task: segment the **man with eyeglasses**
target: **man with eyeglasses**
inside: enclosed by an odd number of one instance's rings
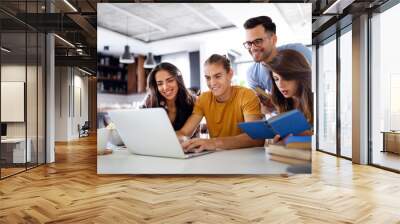
[[[255,63],[252,64],[247,73],[247,81],[250,88],[254,89],[258,88],[271,92],[272,84],[269,74],[269,69],[264,64],[270,61],[274,58],[278,51],[285,49],[290,49],[295,50],[303,54],[309,63],[311,64],[312,58],[311,50],[299,43],[289,44],[276,47],[277,38],[276,31],[276,27],[270,17],[266,16],[259,16],[248,19],[244,24],[244,28],[246,29],[246,40],[243,44],[252,56]],[[262,111],[267,114],[274,112],[274,107],[268,98],[264,97],[260,94],[258,95],[263,106]]]

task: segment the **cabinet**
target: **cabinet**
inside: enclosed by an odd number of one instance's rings
[[[99,53],[98,56],[98,61],[97,86],[97,92],[100,93],[123,94],[128,94],[136,92],[136,64],[123,64],[119,63],[119,59],[117,57],[110,55]]]
[[[390,152],[400,154],[400,132],[398,131],[385,131],[387,132],[382,132],[383,134],[383,152]]]
[[[140,55],[135,58],[135,63],[131,64],[123,64],[119,63],[119,59],[115,56],[109,55],[102,53],[98,53],[98,60],[97,87],[97,92],[100,93],[123,94],[142,93],[146,92],[147,84],[147,77],[151,70],[152,69],[145,69],[144,64],[145,56]]]

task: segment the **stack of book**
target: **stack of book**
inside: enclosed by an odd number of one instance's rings
[[[303,164],[311,162],[311,136],[300,136],[304,131],[311,130],[311,127],[304,115],[301,111],[295,109],[278,115],[266,120],[246,122],[239,123],[239,128],[253,139],[272,139],[278,135],[284,138],[283,144],[269,145],[265,147],[272,160],[278,161],[290,164]]]
[[[272,160],[289,164],[305,164],[311,162],[311,136],[289,136],[282,142],[285,144],[271,144],[266,146],[266,151],[269,155],[271,160]]]

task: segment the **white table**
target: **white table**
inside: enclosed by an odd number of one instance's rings
[[[14,145],[13,152],[12,154],[13,158],[12,162],[15,163],[25,163],[26,158],[27,158],[27,162],[30,162],[31,160],[31,145],[32,143],[30,138],[27,138],[27,147],[25,152],[25,138],[7,138],[5,139],[1,139],[1,144],[4,145]],[[26,151],[26,155],[25,153]]]
[[[204,155],[187,159],[178,159],[136,155],[130,153],[126,150],[114,150],[112,154],[104,155],[97,156],[97,170],[98,174],[276,174],[299,173],[304,173],[304,169],[311,171],[311,163],[300,166],[294,166],[270,160],[263,147],[258,147],[254,148],[240,149],[219,151]]]

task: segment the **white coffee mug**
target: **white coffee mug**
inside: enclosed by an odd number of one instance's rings
[[[110,134],[110,129],[104,128],[100,128],[102,129],[97,129],[97,154],[103,154],[107,147],[107,144],[109,140]]]

